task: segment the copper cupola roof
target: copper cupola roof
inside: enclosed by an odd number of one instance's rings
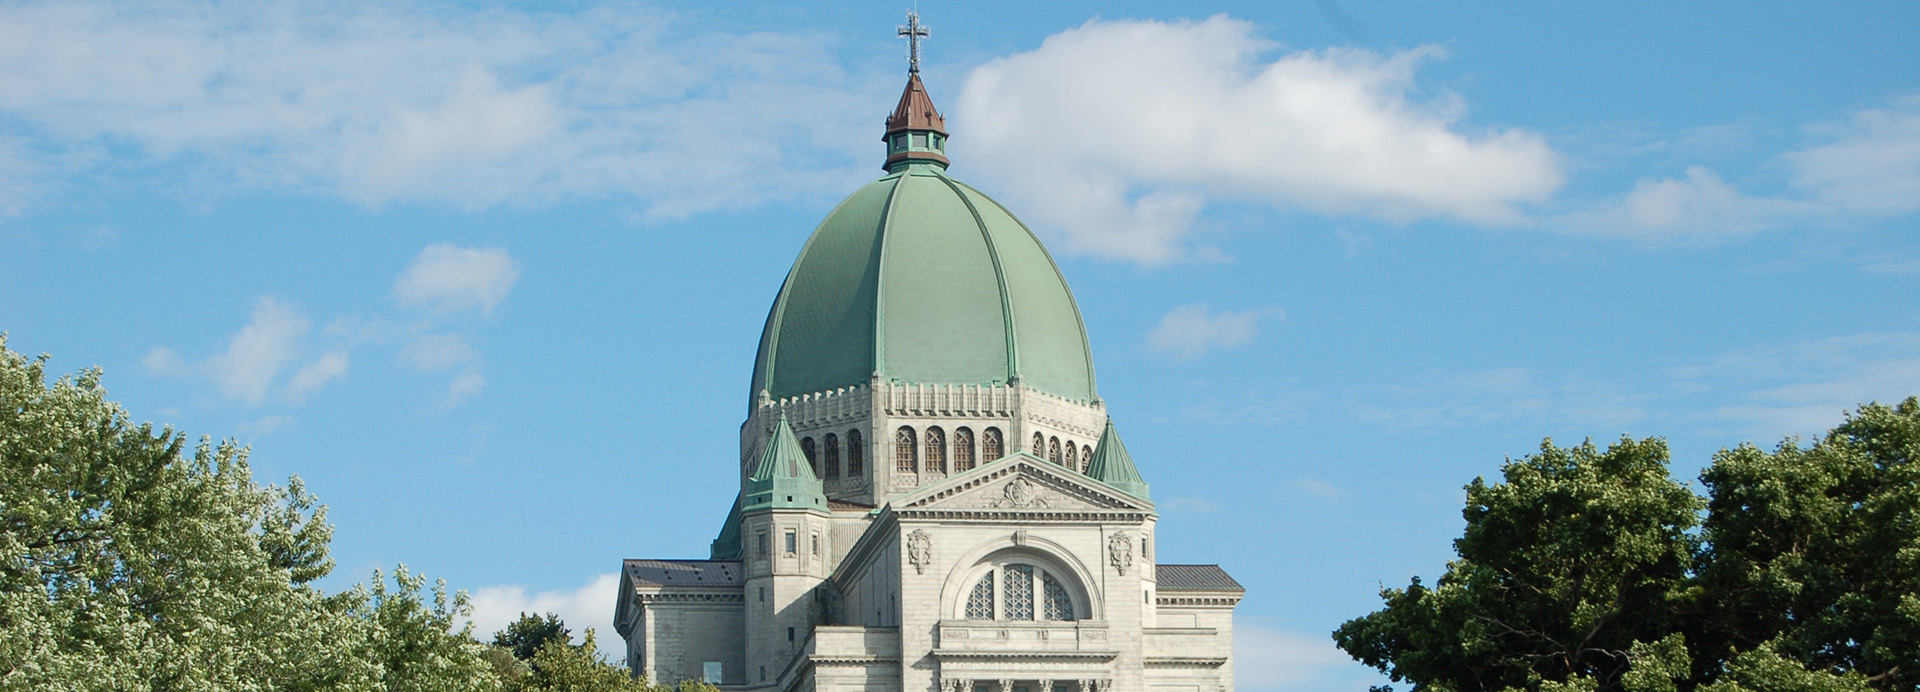
[[[886,122],[886,133],[882,140],[888,144],[888,156],[883,168],[891,172],[903,164],[918,162],[932,162],[944,168],[950,162],[944,154],[947,136],[944,119],[933,103],[917,72],[911,73],[900,100]]]

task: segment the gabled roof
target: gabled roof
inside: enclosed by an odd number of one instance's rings
[[[634,587],[737,587],[744,584],[745,577],[741,562],[736,560],[675,560],[629,559],[624,561],[625,577]]]
[[[918,510],[1012,510],[1031,520],[1035,513],[1068,514],[1080,512],[1122,513],[1151,513],[1152,504],[1142,498],[1021,450],[1001,459],[930,484],[892,500],[889,505],[895,512]]]
[[[1221,568],[1217,565],[1210,564],[1196,565],[1162,564],[1154,567],[1159,591],[1214,591],[1245,592],[1244,588]]]

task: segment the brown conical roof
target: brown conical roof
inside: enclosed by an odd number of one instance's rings
[[[923,130],[937,132],[944,135],[944,119],[934,105],[917,73],[912,73],[897,106],[886,122],[887,133],[908,130]]]

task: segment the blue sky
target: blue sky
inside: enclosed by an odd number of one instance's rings
[[[925,78],[952,131],[953,174],[998,197],[1045,237],[1076,293],[1093,340],[1101,390],[1160,505],[1162,561],[1221,563],[1250,588],[1240,612],[1241,685],[1249,690],[1362,689],[1376,678],[1332,649],[1326,632],[1377,605],[1377,588],[1439,573],[1460,529],[1461,485],[1552,439],[1665,436],[1687,480],[1722,447],[1826,430],[1856,403],[1920,395],[1920,51],[1915,3],[1241,3],[928,3]],[[263,481],[299,474],[333,511],[338,586],[400,561],[475,593],[483,629],[530,608],[604,630],[620,558],[702,556],[726,509],[753,350],[767,307],[806,234],[839,198],[880,173],[879,128],[905,77],[894,3],[590,4],[0,3],[0,325],[14,350],[51,353],[60,372],[96,365],[135,418],[249,443]]]

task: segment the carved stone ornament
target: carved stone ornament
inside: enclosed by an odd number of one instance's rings
[[[963,679],[948,678],[943,680],[942,688],[944,692],[969,692],[971,686],[970,681]]]
[[[1125,532],[1118,532],[1110,536],[1108,544],[1109,561],[1116,569],[1119,574],[1124,575],[1133,562],[1133,543],[1130,535]]]
[[[924,574],[926,566],[932,562],[932,555],[931,536],[922,529],[915,529],[908,537],[907,545],[909,559],[918,574]]]
[[[993,508],[1045,508],[1051,504],[1045,495],[1045,491],[1030,480],[1023,476],[1012,479],[1003,486],[1002,496],[990,504]]]

